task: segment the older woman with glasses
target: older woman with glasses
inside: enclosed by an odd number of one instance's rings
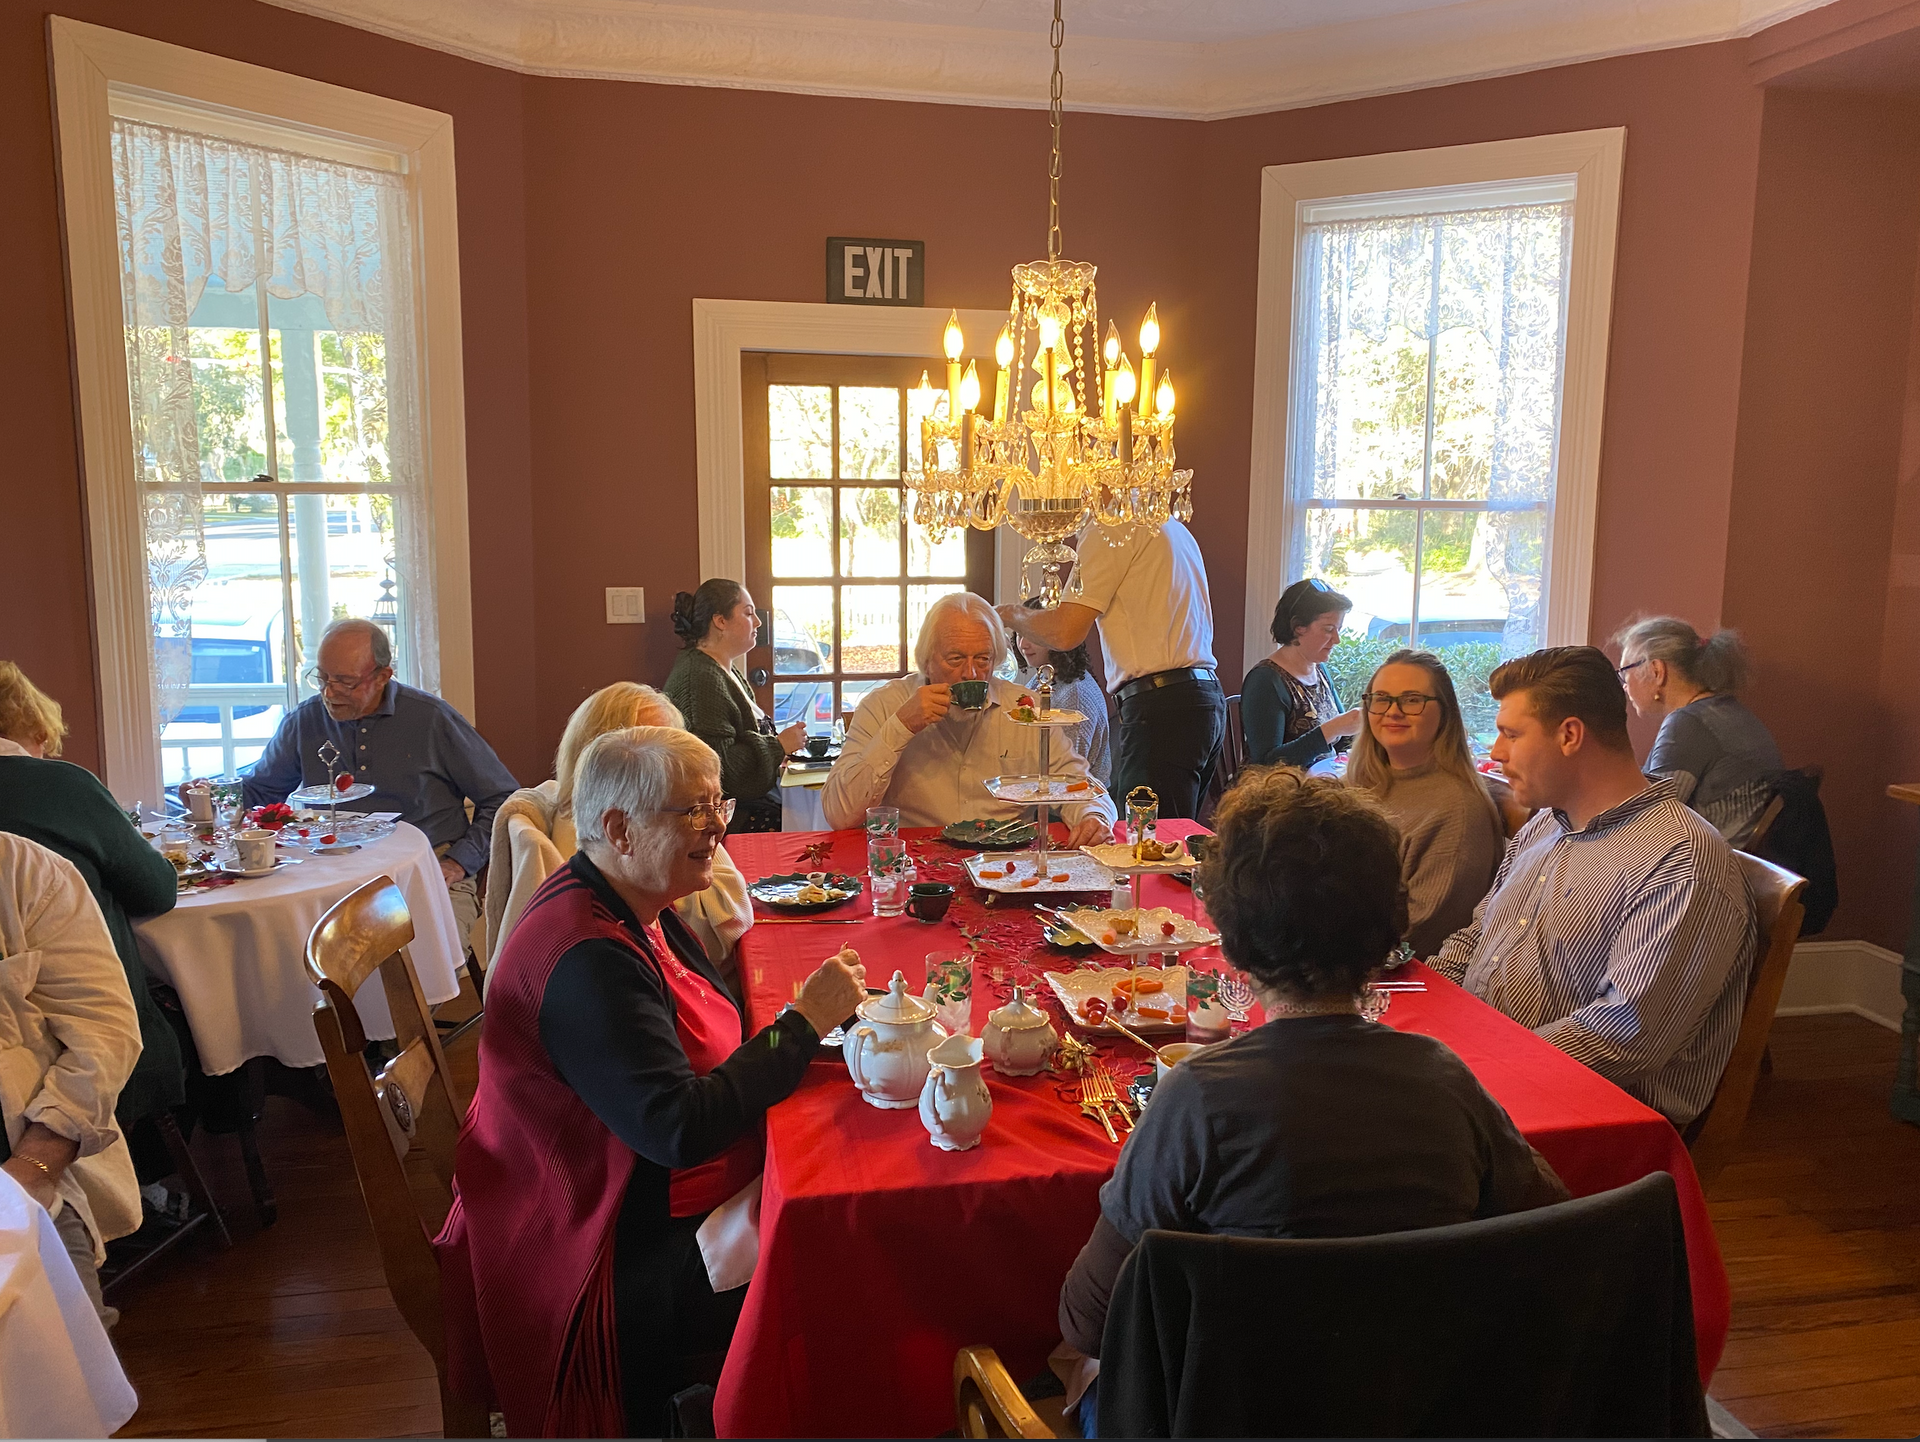
[[[1495,799],[1474,765],[1453,683],[1440,658],[1429,652],[1405,649],[1394,652],[1373,676],[1361,700],[1367,719],[1349,757],[1346,782],[1374,796],[1400,832],[1402,871],[1408,894],[1408,928],[1404,937],[1418,956],[1433,956],[1447,936],[1466,924],[1490,887],[1505,846],[1505,828]]]
[[[1248,765],[1281,764],[1305,768],[1332,751],[1361,728],[1361,712],[1343,707],[1325,663],[1340,638],[1343,620],[1353,603],[1318,578],[1307,578],[1288,587],[1279,598],[1270,629],[1277,649],[1247,672],[1241,687],[1241,713]]]
[[[486,955],[490,961],[513,930],[535,890],[575,852],[578,841],[573,801],[581,754],[592,741],[608,732],[636,726],[686,727],[677,706],[649,685],[619,681],[596,692],[577,707],[564,728],[555,759],[555,776],[536,787],[515,791],[501,807],[494,821],[490,874],[493,879],[486,898]],[[675,909],[731,986],[738,981],[733,959],[734,945],[752,924],[752,908],[745,881],[722,845],[715,845],[712,885],[675,903]],[[731,819],[733,803],[728,801],[723,808]]]
[[[751,1240],[768,1109],[797,1089],[821,1037],[863,1000],[864,971],[850,950],[825,960],[775,1021],[748,1038],[743,1012],[673,905],[711,885],[714,854],[728,818],[717,757],[702,741],[677,728],[639,727],[602,734],[582,753],[573,792],[580,850],[538,890],[498,956],[490,982],[477,1088],[457,1147],[455,1206],[438,1241],[456,1377],[484,1368],[512,1436],[668,1436],[670,1398],[688,1386],[717,1379],[751,1272]]]

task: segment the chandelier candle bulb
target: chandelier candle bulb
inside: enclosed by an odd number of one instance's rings
[[[957,425],[960,408],[961,360],[964,349],[964,338],[955,312],[951,312],[944,330],[943,345],[947,361],[947,387],[949,399],[949,420]]]
[[[1014,346],[1009,327],[1003,326],[995,345],[995,358],[997,369],[995,401],[993,419],[996,427],[1006,421],[1011,371],[1014,358]]]
[[[1160,328],[1157,319],[1157,303],[1152,303],[1140,329],[1139,337],[1143,356],[1139,391],[1141,415],[1146,415],[1149,402],[1155,392],[1155,356],[1160,340]]]
[[[1171,421],[1175,400],[1175,393],[1171,378],[1171,371],[1167,370],[1163,375],[1155,393],[1155,403],[1156,413],[1164,420]]]

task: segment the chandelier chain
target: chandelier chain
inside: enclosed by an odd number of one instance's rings
[[[1061,8],[1062,0],[1054,0],[1054,10],[1050,36],[1053,59],[1050,87],[1050,115],[1052,142],[1050,165],[1050,219],[1048,237],[1048,260],[1057,260],[1061,253],[1061,237],[1059,216],[1061,165],[1061,133],[1063,102],[1063,80],[1061,66],[1061,51],[1064,39],[1064,24]]]

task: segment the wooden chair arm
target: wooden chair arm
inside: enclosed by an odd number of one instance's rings
[[[1039,1439],[1055,1437],[1024,1397],[993,1349],[978,1346],[962,1348],[956,1356],[954,1367],[955,1414],[960,1436],[971,1438],[1010,1438]]]

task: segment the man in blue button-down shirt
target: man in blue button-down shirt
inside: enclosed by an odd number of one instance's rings
[[[463,941],[480,913],[475,878],[488,859],[494,814],[518,783],[476,731],[447,701],[394,680],[386,632],[365,619],[349,618],[333,622],[321,637],[316,678],[321,691],[286,716],[243,786],[248,807],[283,801],[298,787],[327,782],[327,768],[317,755],[323,743],[331,740],[341,755],[337,767],[376,789],[351,807],[363,811],[393,811],[424,832],[438,853]]]

